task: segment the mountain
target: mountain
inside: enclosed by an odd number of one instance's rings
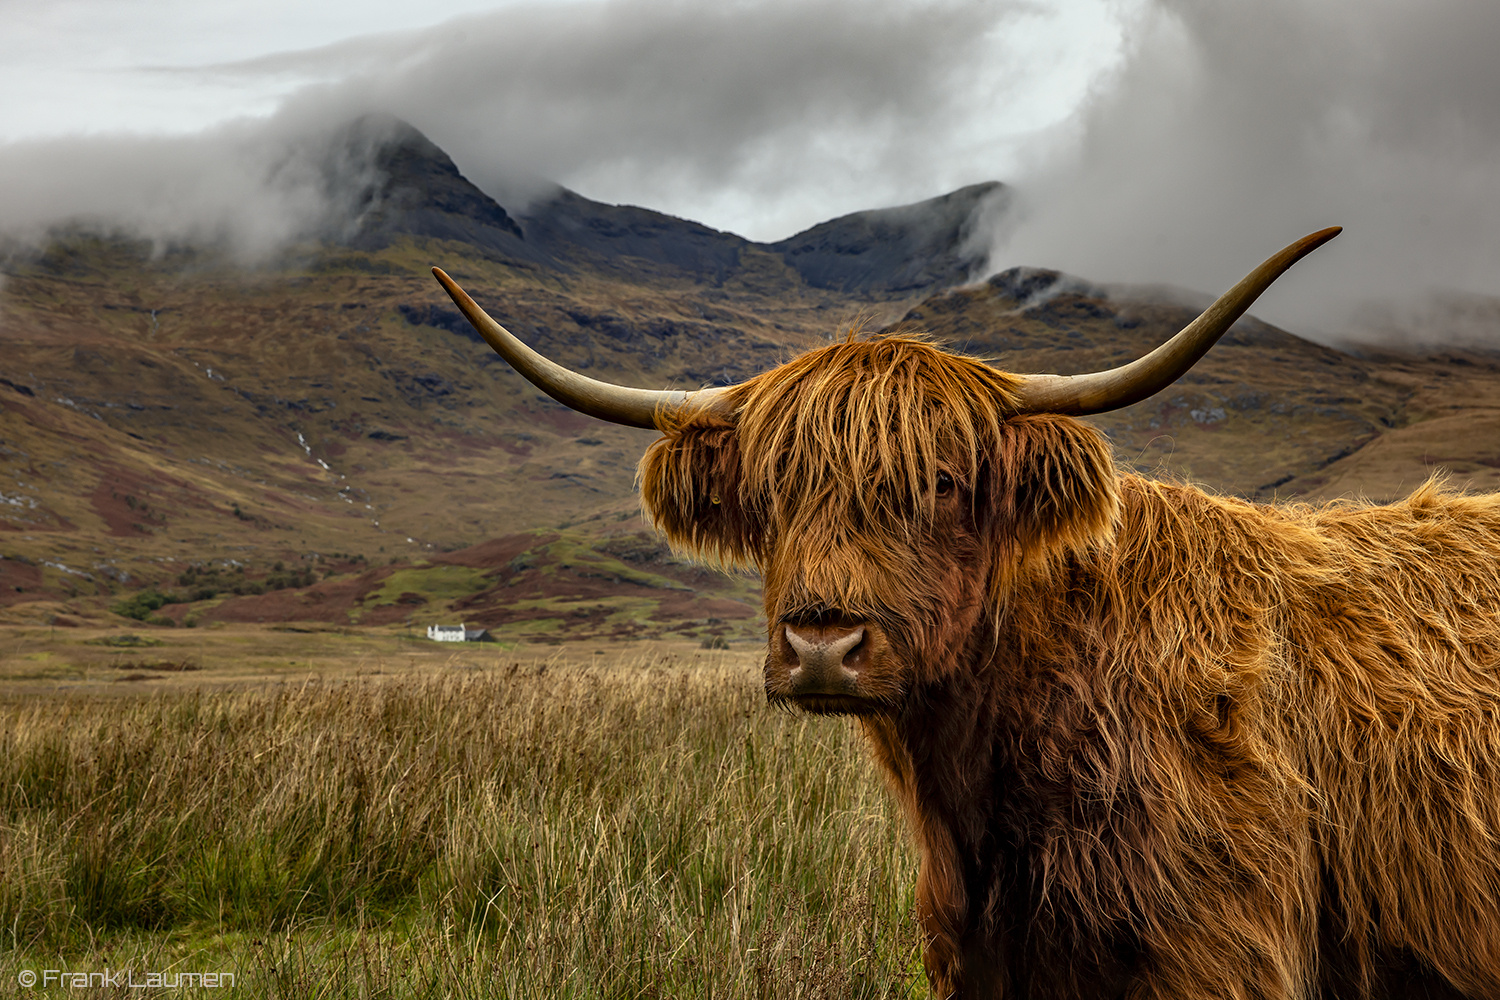
[[[604,205],[562,189],[514,214],[467,181],[441,149],[400,122],[364,119],[335,136],[329,162],[347,161],[363,147],[377,151],[358,226],[257,271],[184,247],[159,255],[152,246],[73,231],[38,255],[6,263],[0,306],[0,601],[25,620],[86,617],[142,585],[217,594],[158,612],[185,622],[327,615],[339,620],[425,613],[422,598],[450,606],[454,579],[484,576],[433,561],[501,537],[531,569],[505,578],[506,595],[526,594],[537,615],[620,574],[621,561],[660,582],[690,571],[701,593],[687,594],[680,582],[635,594],[625,631],[753,619],[742,584],[677,565],[644,531],[632,495],[632,469],[651,434],[597,423],[564,409],[518,378],[478,338],[431,279],[430,265],[442,265],[521,336],[564,363],[627,383],[689,386],[735,382],[818,342],[868,308],[867,302],[808,284],[768,247],[647,209]],[[360,601],[335,595],[345,578],[370,586]],[[739,602],[740,617],[713,601]],[[609,554],[623,544],[636,561]],[[299,586],[252,593],[294,579]]]
[[[530,243],[548,252],[555,261],[574,266],[646,278],[673,274],[709,284],[721,284],[740,268],[744,254],[757,246],[744,238],[648,209],[597,203],[565,188],[558,188],[554,194],[528,207],[521,219]]]
[[[989,214],[1001,214],[1008,205],[1008,191],[996,181],[968,186],[940,197],[899,207],[859,212],[827,221],[770,246],[811,286],[877,296],[906,295],[938,287],[962,284],[977,275],[987,260],[988,248],[979,241],[976,230]]]
[[[363,198],[364,215],[349,244],[362,249],[381,249],[401,235],[460,241],[513,259],[549,262],[526,242],[521,227],[504,208],[465,179],[449,156],[408,123],[387,116],[369,115],[353,121],[332,141],[333,149],[355,159],[372,156],[376,179]]]
[[[641,208],[604,205],[563,189],[512,213],[467,181],[437,145],[393,122],[354,123],[344,139],[379,149],[358,227],[255,272],[189,248],[158,254],[150,245],[71,232],[32,258],[7,262],[0,296],[0,610],[0,622],[117,622],[105,609],[150,585],[183,600],[151,611],[172,622],[320,620],[345,626],[462,617],[534,634],[745,636],[755,631],[754,584],[677,561],[642,524],[633,492],[633,467],[653,434],[601,423],[564,409],[518,377],[477,338],[430,277],[439,264],[523,339],[561,362],[601,378],[650,387],[728,384],[775,365],[873,311],[1015,370],[1071,372],[1116,364],[1172,334],[1194,311],[1155,292],[1094,286],[1054,272],[1013,269],[978,284],[955,287],[979,262],[970,240],[980,213],[1003,210],[1005,189],[985,184],[912,206],[847,215],[770,245]],[[1154,474],[1188,475],[1246,496],[1404,493],[1440,464],[1478,488],[1499,482],[1500,368],[1477,354],[1345,355],[1247,318],[1187,378],[1154,399],[1096,419],[1113,436],[1123,462]]]
[[[647,280],[675,277],[717,285],[755,267],[748,258],[777,258],[806,286],[882,299],[901,298],[966,281],[984,265],[987,250],[976,239],[976,229],[990,213],[1004,212],[1009,194],[999,182],[975,184],[941,196],[903,206],[854,213],[824,222],[776,243],[761,243],[646,208],[601,204],[560,186],[513,215],[464,178],[447,154],[407,123],[371,116],[350,125],[342,142],[351,147],[374,145],[378,183],[366,198],[370,207],[351,245],[378,249],[398,234],[462,241],[514,262],[535,262],[561,272],[592,270]]]

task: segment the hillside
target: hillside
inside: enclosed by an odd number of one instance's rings
[[[760,244],[642,208],[602,205],[565,189],[513,213],[470,184],[438,147],[407,127],[393,132],[359,226],[325,243],[297,247],[276,265],[248,272],[200,249],[171,251],[72,233],[34,257],[7,262],[0,302],[0,604],[8,621],[113,621],[104,608],[150,584],[184,600],[152,611],[171,622],[322,620],[347,626],[464,617],[535,634],[747,636],[754,632],[754,585],[674,560],[642,524],[633,495],[633,467],[652,433],[602,424],[562,408],[523,382],[477,339],[428,274],[439,264],[523,339],[562,362],[603,378],[650,387],[727,384],[769,367],[861,318],[917,329],[1015,370],[1076,371],[1120,363],[1174,333],[1195,311],[1154,291],[1096,287],[1051,272],[1010,270],[980,284],[947,290],[979,265],[969,238],[976,213],[1003,209],[1004,188],[981,184],[926,203],[836,218],[777,244]],[[1100,419],[1127,464],[1251,496],[1400,495],[1441,464],[1479,489],[1500,480],[1500,368],[1481,354],[1344,354],[1247,319],[1182,382],[1154,399]]]

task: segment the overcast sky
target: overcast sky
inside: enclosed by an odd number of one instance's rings
[[[378,109],[406,118],[452,154],[463,172],[514,209],[536,177],[553,179],[595,199],[644,205],[769,241],[843,212],[916,200],[984,179],[1007,180],[1020,191],[1020,209],[993,233],[993,266],[1053,265],[1099,281],[1157,281],[1216,293],[1282,244],[1330,223],[1348,230],[1269,293],[1260,312],[1304,332],[1329,336],[1362,324],[1432,322],[1430,292],[1500,293],[1500,4],[1483,0],[633,0],[582,2],[195,0],[0,0],[0,231],[34,239],[61,219],[87,219],[150,237],[221,239],[253,258],[340,209],[340,191],[359,180],[362,163],[342,163],[349,184],[329,189],[318,140],[355,115]]]

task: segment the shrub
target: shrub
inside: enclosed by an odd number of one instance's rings
[[[176,603],[176,598],[150,587],[112,605],[110,610],[116,614],[145,622],[156,611],[168,603]]]

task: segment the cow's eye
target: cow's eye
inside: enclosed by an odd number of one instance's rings
[[[936,477],[935,482],[935,494],[939,497],[944,497],[949,495],[953,492],[955,484],[953,479],[947,472],[939,472]]]

